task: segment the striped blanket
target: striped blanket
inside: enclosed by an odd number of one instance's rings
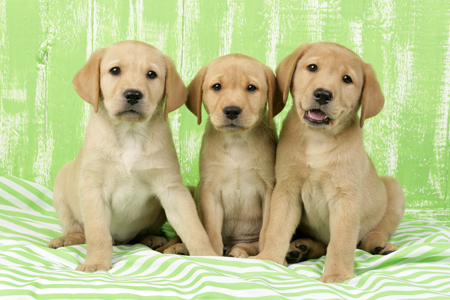
[[[114,247],[113,268],[108,272],[98,272],[91,274],[75,271],[75,267],[85,260],[86,249],[85,244],[57,249],[50,249],[45,246],[51,238],[60,236],[61,230],[52,202],[52,192],[45,187],[10,176],[2,176],[0,180],[0,299],[151,299],[231,299],[235,298],[282,299],[450,299],[450,229],[421,221],[403,221],[391,240],[401,249],[387,256],[371,255],[360,250],[355,251],[355,277],[342,284],[323,284],[318,281],[324,266],[324,257],[284,267],[270,262],[247,259],[236,259],[224,257],[189,257],[160,254],[142,245],[129,245]]]

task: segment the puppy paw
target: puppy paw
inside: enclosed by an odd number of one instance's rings
[[[239,258],[249,258],[249,256],[247,252],[245,250],[238,247],[233,247],[235,248],[232,248],[227,251],[226,250],[225,256]]]
[[[310,250],[306,242],[302,239],[298,239],[298,240],[293,241],[290,245],[288,252],[286,256],[286,260],[288,264],[296,263],[307,260],[310,253]]]
[[[398,248],[390,242],[382,240],[368,240],[370,241],[363,240],[358,248],[365,251],[375,255],[387,255],[398,250]]]
[[[85,263],[78,266],[76,268],[77,271],[89,272],[90,273],[98,271],[109,271],[112,267],[111,263],[106,262],[86,263],[85,261]]]
[[[152,249],[156,249],[163,246],[167,243],[167,241],[164,237],[152,235],[148,235],[143,237],[139,240],[139,243],[143,244],[151,248]]]
[[[182,243],[178,243],[164,250],[163,254],[172,254],[185,255],[189,255],[189,252],[186,246]]]
[[[374,248],[373,253],[373,254],[386,255],[387,255],[398,250],[398,249],[396,246],[389,242],[385,242],[380,245],[380,244],[376,247]]]
[[[53,239],[49,242],[47,246],[50,248],[52,248],[56,249],[62,247],[72,246],[73,245],[84,244],[86,243],[84,234],[80,233],[74,233],[69,235]]]
[[[354,275],[352,274],[340,274],[336,275],[336,274],[327,275],[323,274],[318,280],[324,283],[341,283],[349,279],[354,278]]]
[[[308,260],[309,259],[318,258],[326,254],[326,246],[318,241],[314,241],[308,238],[301,238],[303,239],[298,239],[291,242],[288,252],[286,255],[286,261],[290,264]]]

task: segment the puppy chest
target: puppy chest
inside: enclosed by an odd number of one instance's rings
[[[213,170],[209,176],[214,182],[214,186],[220,191],[224,205],[240,208],[245,205],[253,206],[260,201],[259,199],[261,194],[264,194],[265,188],[262,171],[257,164],[257,162],[243,159],[241,155],[229,155],[226,160],[211,166],[210,170]],[[248,201],[243,201],[243,199],[248,199]]]
[[[224,212],[222,233],[224,237],[232,237],[236,238],[245,236],[258,235],[262,225],[262,202],[261,195],[252,191],[245,191],[241,190],[233,192],[228,190],[222,191],[222,203]]]
[[[143,176],[146,171],[152,168],[157,167],[161,164],[161,159],[157,153],[148,152],[151,148],[156,146],[150,144],[148,139],[141,136],[127,135],[121,139],[119,143],[115,148],[111,149],[111,157],[110,159],[113,164],[111,166],[114,171],[116,176],[132,175],[135,176]]]
[[[111,209],[113,214],[126,214],[129,212],[133,213],[142,209],[147,205],[147,203],[151,196],[150,190],[148,185],[136,178],[133,178],[133,176],[124,176],[115,179],[110,191],[110,201]]]
[[[235,189],[247,190],[249,186],[255,186],[256,189],[261,189],[261,185],[264,185],[263,178],[266,178],[272,169],[274,169],[274,161],[270,165],[267,161],[271,160],[267,157],[267,153],[262,153],[258,155],[254,155],[254,149],[250,147],[240,146],[234,145],[236,146],[229,146],[223,151],[225,152],[206,163],[210,165],[209,170],[213,171],[214,175],[220,179],[219,185],[227,188],[232,186]]]

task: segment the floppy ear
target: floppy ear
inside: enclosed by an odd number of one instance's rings
[[[311,44],[307,43],[304,43],[294,50],[294,52],[283,59],[276,69],[277,81],[279,86],[283,93],[283,103],[286,103],[289,93],[292,80],[297,64],[297,63],[304,53],[310,48]]]
[[[364,82],[361,99],[361,111],[360,126],[362,129],[365,119],[370,118],[376,115],[380,112],[384,105],[385,100],[380,87],[379,83],[376,78],[374,70],[371,64],[364,63]]]
[[[202,97],[202,87],[203,83],[207,70],[208,66],[203,66],[191,82],[188,87],[188,99],[186,105],[193,114],[197,116],[197,123],[200,124],[201,122]]]
[[[98,109],[100,93],[100,63],[105,52],[105,48],[100,48],[93,53],[83,67],[78,71],[73,80],[73,87],[80,97],[93,106],[96,113]]]
[[[165,83],[166,99],[164,115],[166,121],[168,118],[168,113],[174,111],[185,103],[187,98],[187,90],[182,80],[177,71],[174,63],[170,57],[165,55],[164,57],[166,64],[166,74]]]
[[[275,76],[272,70],[269,67],[265,66],[264,67],[265,74],[268,86],[268,118],[269,126],[272,127],[273,119],[276,115],[282,111],[285,105],[283,101],[283,96],[277,84]]]

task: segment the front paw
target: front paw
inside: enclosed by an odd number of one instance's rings
[[[112,268],[112,264],[109,262],[95,262],[89,263],[85,262],[85,263],[78,266],[76,268],[77,271],[90,272],[90,273],[98,271],[108,271]]]
[[[398,248],[394,245],[388,241],[381,239],[374,239],[370,237],[372,236],[368,236],[361,242],[358,248],[365,251],[375,255],[387,255],[398,250]]]
[[[320,242],[307,238],[301,238],[303,239],[298,239],[291,242],[286,258],[287,262],[291,264],[301,262],[310,259],[320,258],[322,256],[326,254],[326,246]]]
[[[247,252],[243,249],[237,247],[233,247],[235,248],[229,249],[230,250],[226,251],[225,256],[239,258],[248,258],[249,256]]]
[[[354,278],[354,276],[351,272],[350,274],[333,274],[327,275],[329,274],[323,274],[318,280],[324,283],[341,283],[349,279]]]
[[[172,254],[185,255],[189,255],[189,252],[185,244],[181,243],[178,243],[164,250],[163,254]]]
[[[83,244],[87,243],[86,242],[85,237],[83,233],[73,233],[66,236],[58,237],[60,238],[55,238],[50,241],[47,246],[50,248],[52,248],[56,249],[62,247],[66,247],[74,245]]]
[[[398,250],[398,248],[394,245],[387,241],[386,242],[378,244],[377,247],[374,247],[373,254],[386,255],[390,254]]]
[[[139,242],[140,243],[149,247],[152,249],[156,249],[161,247],[167,244],[167,240],[164,237],[152,235],[147,235],[140,239]]]
[[[306,261],[308,258],[309,253],[310,255],[310,250],[308,246],[300,239],[295,241],[291,242],[288,252],[286,256],[286,261],[290,264],[297,263],[302,261]]]

